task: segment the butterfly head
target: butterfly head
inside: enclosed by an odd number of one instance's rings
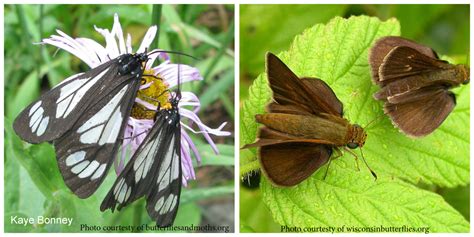
[[[463,74],[461,78],[462,78],[462,82],[460,83],[464,84],[464,85],[469,83],[470,81],[470,69],[467,65],[461,64],[462,65],[458,65],[459,71]]]
[[[356,124],[354,125],[352,125],[350,129],[350,138],[348,144],[347,142],[347,147],[351,149],[355,149],[359,147],[363,147],[365,143],[366,137],[367,139],[367,135],[366,133],[362,127]]]

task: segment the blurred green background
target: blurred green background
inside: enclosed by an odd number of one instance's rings
[[[401,27],[401,36],[408,38],[429,46],[436,50],[439,55],[446,55],[453,58],[460,57],[457,61],[466,62],[470,47],[469,20],[469,5],[240,5],[240,102],[244,101],[248,96],[248,88],[252,82],[265,68],[264,60],[266,51],[270,51],[276,54],[289,48],[293,38],[308,28],[318,23],[326,23],[335,16],[348,17],[355,15],[364,15],[375,16],[382,20],[386,20],[393,17],[399,20]],[[251,174],[242,181],[240,191],[240,226],[241,232],[280,232],[280,226],[274,222],[268,209],[263,202],[258,188],[259,174]],[[469,220],[469,186],[452,189],[441,189],[437,187],[423,187],[439,193],[455,208]],[[239,156],[247,155],[244,149]]]
[[[101,28],[112,29],[114,13],[118,13],[124,32],[132,35],[132,46],[136,51],[154,16],[153,24],[159,24],[159,48],[187,53],[200,60],[179,57],[183,62],[197,67],[204,77],[204,81],[184,84],[181,90],[194,92],[201,100],[201,111],[199,115],[203,122],[211,127],[216,127],[227,120],[225,130],[232,132],[232,136],[214,138],[220,150],[220,155],[214,155],[210,147],[200,135],[190,134],[198,148],[203,159],[202,165],[196,169],[197,181],[192,181],[182,192],[180,205],[175,225],[220,225],[230,227],[229,231],[233,231],[234,211],[234,105],[234,55],[233,46],[234,36],[234,5],[37,5],[5,5],[4,17],[5,95],[5,152],[4,227],[6,232],[79,232],[79,224],[104,226],[109,225],[129,225],[154,224],[145,210],[145,201],[141,199],[119,212],[99,212],[100,204],[116,178],[115,172],[111,172],[96,193],[86,200],[79,199],[66,187],[58,170],[54,150],[50,144],[31,145],[20,140],[12,130],[12,122],[18,113],[41,94],[65,78],[89,68],[77,58],[64,51],[57,51],[55,47],[33,44],[51,35],[58,29],[73,37],[85,37],[93,39],[104,45],[106,40],[94,30],[94,25]],[[11,216],[34,217],[41,215],[47,217],[74,217],[73,226],[57,225],[11,225]]]

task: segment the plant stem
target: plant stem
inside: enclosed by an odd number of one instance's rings
[[[157,49],[159,48],[159,42],[160,24],[162,12],[162,5],[160,4],[155,4],[154,6],[153,4],[152,16],[152,20],[151,24],[154,25],[156,25],[158,27],[157,31],[156,36],[152,45],[154,45],[154,48]]]
[[[228,45],[233,39],[234,35],[234,21],[232,21],[228,30],[227,34],[222,43],[217,54],[209,66],[206,70],[203,78],[206,79],[210,74],[221,58],[225,52]]]

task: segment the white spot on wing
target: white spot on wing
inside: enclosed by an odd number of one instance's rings
[[[163,215],[164,214],[168,212],[169,212],[170,208],[171,205],[174,199],[175,195],[171,194],[167,197],[166,201],[163,206],[159,212],[159,214]]]
[[[36,110],[33,114],[30,119],[30,123],[29,124],[32,129],[33,132],[36,132],[37,128],[38,127],[41,120],[42,120],[43,116],[44,109],[41,106],[40,108]]]
[[[80,163],[74,166],[71,170],[72,173],[77,174],[86,168],[86,166],[91,162],[87,160],[85,160]]]
[[[157,180],[158,183],[161,183],[162,179],[165,178],[166,178],[169,180],[170,177],[163,177],[167,175],[164,174],[167,173],[169,176],[169,172],[166,172],[168,170],[169,171],[170,166],[173,156],[174,150],[172,145],[170,145],[168,150],[166,153],[166,154],[163,159],[164,159],[161,165],[159,172],[160,175],[158,179]],[[172,137],[170,144],[174,144],[174,140],[175,138],[173,135],[173,139]]]
[[[73,98],[72,96],[69,96],[62,101],[57,104],[56,117],[57,118],[61,117],[66,111],[66,110],[68,106],[71,102]]]
[[[175,207],[177,203],[177,197],[178,199],[177,195],[174,195],[174,197],[169,209],[169,210],[173,210]]]
[[[79,162],[83,160],[84,160],[86,153],[85,151],[78,151],[68,156],[65,161],[67,166],[71,166],[78,163]]]
[[[104,126],[105,125],[101,125],[99,126],[94,128],[84,133],[80,136],[80,142],[84,144],[90,144],[97,143],[101,133]]]
[[[82,133],[90,129],[95,131],[93,132],[88,131],[81,136],[81,142],[85,144],[95,143],[99,142],[99,145],[102,145],[106,143],[114,143],[119,133],[121,124],[122,118],[120,111],[120,106],[117,106],[123,97],[129,85],[126,85],[98,112],[83,124],[77,131],[78,133]],[[95,126],[99,126],[101,131],[96,130]],[[100,126],[98,125],[103,124],[107,122],[106,126],[102,125]],[[102,133],[102,128],[104,130]],[[112,117],[112,113],[114,113]]]
[[[41,123],[39,125],[37,132],[36,131],[37,136],[39,136],[43,135],[46,130],[47,127],[49,123],[49,117],[44,117],[41,121]]]
[[[42,103],[42,101],[38,101],[38,102],[34,104],[31,108],[29,112],[29,116],[31,116],[33,113],[34,112],[37,110]]]
[[[91,176],[98,167],[99,167],[100,163],[94,160],[87,166],[87,168],[82,171],[78,176],[80,178],[85,178]]]
[[[159,187],[158,191],[162,191],[163,190],[171,183],[170,176],[170,170],[171,170],[169,166],[168,168],[162,179],[158,185],[159,185]]]
[[[157,152],[155,149],[155,152],[149,153],[152,148],[157,149],[157,144],[160,137],[159,133],[152,142],[148,142],[138,155],[138,156],[133,165],[133,169],[135,170],[135,183],[137,183],[143,178],[146,176],[150,168],[154,158],[155,158],[155,153]]]
[[[122,119],[123,119],[121,114],[120,107],[118,107],[115,111],[112,117],[109,119],[103,132],[104,136],[103,135],[99,141],[99,144],[102,145],[106,143],[114,143],[117,137],[121,127],[122,123]],[[106,135],[109,134],[108,136]]]
[[[34,133],[36,131],[39,125],[42,118],[43,117],[38,116],[34,118],[36,119],[34,120],[35,121],[31,120],[30,121],[30,124],[31,124],[31,121],[32,121],[34,122],[32,124],[32,125],[29,125],[31,126],[30,127]]]
[[[174,152],[175,149],[173,149],[173,155],[172,161],[173,163],[171,169],[171,182],[178,178],[180,169],[180,160],[178,158],[178,154],[175,153],[177,152]],[[178,152],[180,152],[179,150]]]
[[[126,193],[128,192],[128,185],[125,183],[124,183],[121,188],[118,194],[118,200],[116,200],[120,203],[123,203],[125,200]]]
[[[124,202],[125,200],[126,202],[129,198],[132,190],[131,189],[133,188],[129,187],[131,188],[128,188],[128,190],[125,196]]]
[[[103,76],[109,69],[107,68],[99,74],[92,79],[88,78],[76,80],[64,86],[61,90],[60,95],[56,102],[58,105],[56,113],[56,118],[60,118],[60,117],[64,118],[68,116],[72,110],[76,107],[78,103],[83,97],[90,88],[96,84],[98,80],[102,78]]]
[[[101,164],[103,165],[99,165],[101,166],[99,167],[91,178],[91,180],[94,180],[100,177],[101,177],[104,172],[106,168],[106,164]]]
[[[155,205],[155,208],[154,208],[157,213],[161,208],[163,205],[164,201],[164,197],[163,196],[161,197],[160,198]]]

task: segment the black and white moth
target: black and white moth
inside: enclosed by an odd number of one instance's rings
[[[118,210],[126,206],[141,197],[146,197],[146,208],[151,218],[156,221],[158,226],[163,227],[172,225],[178,209],[182,182],[181,159],[181,134],[180,115],[178,109],[178,104],[181,96],[179,90],[174,97],[170,99],[171,108],[158,108],[155,115],[155,123],[128,163],[115,182],[112,188],[106,196],[101,205],[101,211],[111,208],[114,212],[116,205]]]
[[[24,140],[30,143],[53,142],[60,171],[67,186],[80,198],[86,198],[93,194],[104,180],[121,144],[121,139],[144,72],[144,65],[148,59],[148,53],[124,54],[95,68],[66,80],[47,92],[21,112],[15,120],[13,126],[16,133]],[[101,205],[102,212],[108,208],[114,209],[117,203],[119,209],[143,196],[147,198],[147,209],[150,216],[161,226],[168,226],[173,223],[178,207],[181,188],[181,131],[178,104],[181,97],[179,89],[175,97],[170,99],[171,108],[157,109],[154,126],[118,178]],[[182,53],[167,51],[155,51],[182,54]]]
[[[24,140],[30,143],[52,142],[55,148],[59,169],[67,186],[80,198],[86,198],[95,192],[104,179],[108,171],[120,145],[117,139],[123,132],[135,98],[140,85],[140,80],[144,71],[143,64],[149,58],[145,52],[137,54],[124,54],[84,73],[79,74],[63,82],[44,94],[20,113],[14,122],[13,127],[16,133]]]

